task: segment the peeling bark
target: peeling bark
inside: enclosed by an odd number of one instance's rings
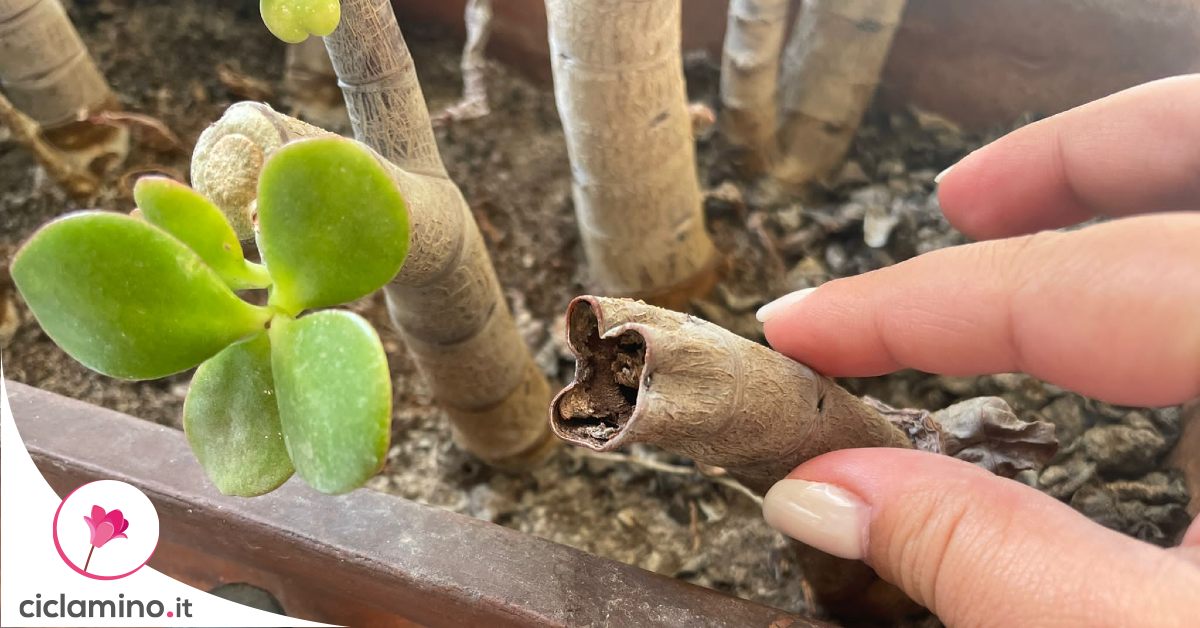
[[[481,118],[490,113],[486,81],[487,63],[485,52],[491,35],[493,13],[492,0],[468,0],[465,9],[464,18],[466,29],[466,42],[462,53],[461,66],[463,85],[463,93],[460,101],[441,112],[434,122],[438,124]]]
[[[442,408],[450,417],[457,442],[490,465],[519,470],[540,463],[555,445],[543,417],[550,389],[515,326],[475,222],[457,187],[447,177],[410,172],[380,157],[408,206],[410,214],[410,250],[403,268],[385,290],[390,315]],[[218,204],[230,217],[241,238],[253,233],[253,211],[259,171],[270,154],[291,140],[332,134],[277,112],[262,103],[238,103],[200,136],[193,158],[192,178],[195,188]]]
[[[778,73],[790,2],[786,0],[731,0],[728,11],[728,22],[723,48],[720,82],[720,94],[722,106],[721,129],[735,151],[735,159],[745,175],[754,176],[766,173],[776,157],[778,150],[776,135],[778,119],[777,108]]]
[[[1042,466],[1057,448],[1052,424],[1020,422],[1003,400],[995,397],[972,399],[935,413],[918,410],[898,410],[874,400],[857,398],[829,379],[776,352],[703,320],[630,300],[585,296],[574,299],[567,312],[567,341],[576,358],[576,378],[550,403],[550,422],[555,434],[568,442],[597,451],[610,451],[635,442],[649,443],[707,465],[723,467],[733,477],[760,494],[807,459],[838,449],[870,447],[916,448],[962,458],[1004,475]],[[803,546],[799,555],[809,581],[825,606],[847,615],[896,618],[920,609],[901,592],[879,578],[864,563],[842,560]]]
[[[28,114],[45,130],[44,135],[75,167],[87,169],[99,174],[123,161],[128,150],[129,135],[126,129],[89,123],[87,119],[94,113],[117,107],[118,102],[58,0],[0,0],[0,84],[16,108]]]
[[[705,228],[680,56],[680,0],[546,0],[556,101],[565,132],[572,169],[574,204],[592,279],[606,293],[640,297],[664,305],[679,307],[691,297],[708,292],[715,280],[717,254]]]
[[[780,129],[781,157],[772,174],[786,184],[799,185],[827,177],[841,164],[864,114],[872,99],[905,6],[905,0],[805,0],[784,54],[781,84],[782,125]]]

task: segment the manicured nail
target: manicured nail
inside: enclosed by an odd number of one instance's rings
[[[783,534],[827,553],[847,559],[861,559],[865,554],[869,517],[869,507],[852,494],[833,485],[786,478],[776,483],[764,496],[763,515],[769,525]]]
[[[793,292],[778,298],[764,305],[757,310],[756,317],[759,322],[764,323],[772,317],[789,306],[799,302],[817,289],[815,287],[800,290]]]
[[[950,165],[952,166],[948,167],[935,176],[934,181],[935,185],[939,184],[946,175],[949,174],[954,167],[954,165]]]

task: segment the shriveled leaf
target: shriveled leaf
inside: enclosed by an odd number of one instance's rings
[[[381,468],[385,459],[390,435],[391,389],[389,370],[383,348],[373,328],[361,317],[348,311],[326,310],[297,319],[277,315],[271,326],[272,363],[285,442],[296,472],[316,489],[326,493],[342,493],[360,486]]]
[[[340,0],[260,0],[260,12],[264,22],[272,34],[287,43],[300,43],[310,35],[327,36],[335,30],[340,20]]]
[[[932,419],[939,427],[942,434],[943,453],[970,462],[1004,477],[1012,477],[1021,471],[1031,469],[1040,470],[1056,453],[1058,446],[1054,424],[1041,420],[1025,421],[1018,418],[1006,401],[998,397],[977,397],[960,402],[933,414]]]
[[[1054,455],[1058,447],[1054,424],[1040,420],[1028,422],[1018,418],[1006,401],[998,397],[978,397],[965,400],[933,413],[919,409],[899,409],[870,397],[862,397],[863,401],[878,412],[909,437],[915,449],[954,457],[974,464],[1003,477],[1012,477],[1024,470],[1041,470]]]
[[[269,310],[241,301],[191,249],[155,226],[123,214],[89,211],[73,213],[47,224],[34,234],[16,254],[10,270],[18,289],[47,334],[70,355],[86,366],[108,376],[130,379],[149,379],[163,377],[195,366],[233,342],[262,330],[270,315]]]
[[[254,496],[270,492],[285,482],[294,472],[284,443],[271,370],[271,349],[267,334],[263,332],[252,338],[229,346],[197,369],[184,403],[183,423],[186,435],[193,452],[218,490],[227,495]]]
[[[258,201],[260,250],[275,283],[270,303],[294,315],[304,309],[324,307],[348,302],[374,292],[396,276],[407,254],[409,239],[407,209],[402,197],[380,162],[359,143],[343,138],[318,138],[291,143],[275,152],[263,167],[259,182]]]
[[[195,251],[234,290],[269,286],[269,277],[261,266],[250,264],[245,260],[241,245],[233,229],[221,211],[206,198],[186,185],[165,177],[141,177],[133,189],[134,199],[146,220],[171,234]]]

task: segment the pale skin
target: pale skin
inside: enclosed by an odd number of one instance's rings
[[[1021,371],[1068,389],[1115,404],[1150,406],[1176,405],[1200,397],[1200,74],[1147,83],[1023,128],[967,156],[941,178],[938,195],[951,224],[981,242],[937,251],[868,274],[829,282],[800,299],[786,299],[763,314],[766,338],[778,350],[829,376],[873,376],[909,367],[950,376]],[[913,451],[877,449],[835,451],[801,465],[779,484],[796,483],[767,497],[767,520],[799,539],[848,558],[861,558],[949,625],[1193,625],[1200,610],[1200,523],[1193,522],[1179,547],[1162,549],[1099,526],[1064,504],[1027,486],[991,475],[965,462]],[[789,514],[789,495],[814,495],[815,512],[862,525],[850,532]],[[1098,215],[1113,220],[1069,232],[1042,231],[1078,223]]]

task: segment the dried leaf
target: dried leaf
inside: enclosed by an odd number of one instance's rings
[[[908,436],[917,450],[952,456],[979,466],[1004,477],[1012,477],[1021,471],[1029,469],[1039,470],[1054,456],[1058,446],[1053,424],[1045,421],[1028,422],[1019,419],[1005,401],[998,397],[980,397],[969,399],[934,413],[923,410],[895,408],[871,397],[862,397],[863,401],[880,413]]]
[[[152,150],[159,152],[169,152],[190,153],[191,149],[160,119],[144,114],[121,111],[102,111],[88,117],[88,121],[94,124],[128,128],[132,131],[136,129],[140,130],[139,142]]]
[[[970,462],[1005,477],[1011,477],[1024,470],[1041,468],[1053,457],[1058,445],[1053,424],[1043,421],[1026,422],[1018,418],[1006,402],[998,397],[977,397],[956,404],[933,414],[931,418],[941,431],[942,441],[942,453]]]

